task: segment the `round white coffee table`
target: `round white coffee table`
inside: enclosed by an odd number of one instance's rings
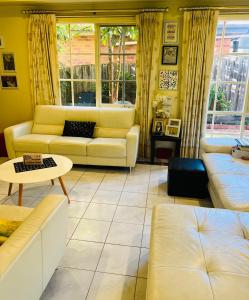
[[[58,178],[62,189],[64,193],[67,197],[70,204],[70,200],[66,188],[62,179],[63,175],[70,171],[73,165],[71,160],[64,156],[47,154],[43,154],[41,158],[46,158],[51,157],[53,158],[57,166],[53,167],[22,172],[17,173],[15,172],[14,163],[23,161],[23,157],[19,157],[8,161],[0,165],[0,180],[4,181],[9,183],[8,195],[11,195],[11,192],[13,184],[19,184],[18,205],[21,206],[22,204],[23,184],[34,183],[50,180],[54,186],[54,179]]]

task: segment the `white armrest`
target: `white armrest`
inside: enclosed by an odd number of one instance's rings
[[[6,146],[9,158],[12,159],[16,157],[15,152],[14,146],[14,142],[15,138],[31,133],[31,130],[33,125],[33,121],[27,121],[4,129],[4,133]]]
[[[136,163],[137,156],[138,150],[139,136],[140,130],[140,126],[138,125],[134,125],[129,131],[126,136],[127,142],[127,166],[132,167],[134,167]]]

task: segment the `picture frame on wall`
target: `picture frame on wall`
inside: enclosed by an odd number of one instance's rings
[[[2,75],[1,78],[1,85],[2,89],[17,89],[18,87],[17,79],[16,75]]]
[[[159,88],[162,90],[166,90],[177,91],[178,85],[178,71],[176,70],[160,70],[159,77]]]
[[[162,64],[165,65],[177,65],[178,55],[178,46],[163,46],[162,53]]]
[[[0,48],[3,49],[5,45],[4,43],[4,39],[3,36],[0,36]]]
[[[166,44],[170,43],[177,44],[178,42],[178,22],[176,21],[165,21],[164,24],[164,31],[163,38],[164,36],[163,43]]]
[[[2,61],[3,71],[6,72],[15,72],[16,70],[15,64],[15,60],[14,53],[2,53]]]
[[[153,121],[153,125],[152,132],[156,135],[163,135],[165,131],[165,120],[162,118],[154,118]]]

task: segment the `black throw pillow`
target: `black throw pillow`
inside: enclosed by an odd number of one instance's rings
[[[63,133],[62,135],[64,136],[83,137],[90,138],[93,136],[95,124],[97,123],[93,122],[87,122],[75,121],[71,121],[65,120],[64,128]]]

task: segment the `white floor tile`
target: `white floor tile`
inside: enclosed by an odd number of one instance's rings
[[[110,226],[110,222],[93,220],[87,219],[81,219],[79,224],[72,238],[74,239],[90,241],[99,242],[105,242]]]
[[[92,202],[96,203],[113,204],[118,204],[121,193],[122,192],[110,191],[98,190],[94,196],[92,200]]]
[[[146,300],[146,293],[147,279],[141,278],[137,278],[136,291],[135,296],[135,300]]]
[[[145,225],[144,227],[143,234],[142,243],[142,247],[144,247],[149,248],[150,246],[150,238],[151,230],[151,226]]]
[[[147,181],[146,183],[142,182],[136,182],[130,181],[125,183],[124,188],[123,190],[129,192],[136,192],[147,193],[148,191],[148,187],[149,183]]]
[[[77,226],[80,220],[81,219],[75,218],[68,218],[68,230],[67,237],[70,238],[71,238],[71,237]]]
[[[72,189],[69,195],[70,199],[73,201],[78,201],[89,202],[91,201],[93,197],[96,192],[96,189],[89,189],[79,188],[79,185],[77,188],[75,187]]]
[[[164,195],[167,194],[167,184],[166,179],[161,180],[160,178],[160,180],[156,180],[150,181],[148,191],[148,193],[153,194],[160,194]]]
[[[98,271],[123,275],[127,275],[136,276],[137,272],[140,250],[141,248],[116,245],[105,244],[100,260],[98,265],[97,270]]]
[[[161,204],[173,204],[174,202],[174,197],[169,196],[165,195],[156,195],[148,194],[147,202],[147,206],[148,208],[152,208],[156,205]]]
[[[147,248],[141,248],[140,259],[139,261],[138,276],[139,277],[147,278],[148,268],[149,249]]]
[[[116,205],[103,204],[95,203],[90,203],[84,215],[84,218],[88,219],[92,219],[106,221],[110,221],[112,220],[116,209]]]
[[[152,209],[150,208],[146,208],[145,223],[143,224],[147,225],[151,225],[152,217]]]
[[[77,218],[81,218],[86,210],[89,204],[90,203],[85,202],[81,202],[71,201],[68,207],[68,216],[70,217]]]
[[[146,203],[147,195],[146,193],[136,193],[126,192],[122,192],[121,197],[119,203],[119,205],[132,206],[142,207],[146,207]]]
[[[194,206],[211,207],[212,207],[212,202],[207,200],[191,198],[177,197],[175,197],[175,204],[189,205]]]
[[[114,217],[114,221],[123,223],[142,224],[144,223],[145,209],[146,208],[134,207],[122,206],[118,206],[117,210]]]
[[[115,244],[132,246],[136,246],[140,247],[142,238],[143,225],[132,224],[118,223],[113,222],[110,229],[107,239],[107,243]]]
[[[90,270],[94,271],[95,270],[99,260],[103,246],[103,244],[102,243],[98,243],[82,241],[74,240],[70,240],[67,246],[65,254],[62,259],[59,266],[80,269]]]
[[[55,272],[47,286],[43,294],[39,300],[70,300],[68,299],[77,300],[83,300],[85,299],[93,277],[94,276],[94,272],[82,270],[70,269],[62,268],[58,268]]]
[[[135,277],[125,276],[113,274],[109,274],[96,272],[93,281],[88,295],[87,300],[133,300],[134,298],[136,278]]]
[[[116,180],[113,178],[104,178],[99,187],[99,190],[116,191],[122,191],[125,183],[125,180]]]

